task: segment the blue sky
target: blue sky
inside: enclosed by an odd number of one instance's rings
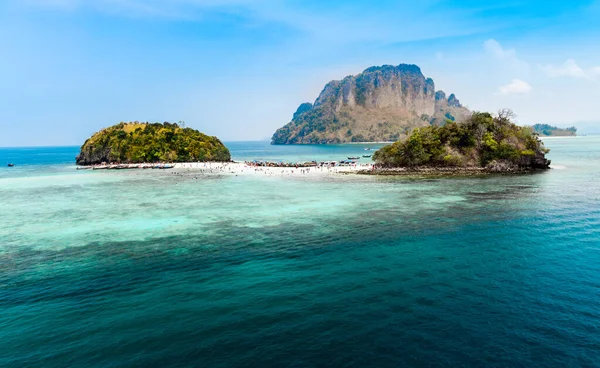
[[[358,73],[370,65],[416,63],[426,76],[434,78],[437,88],[456,94],[463,103],[476,110],[494,111],[504,107],[513,108],[521,123],[544,123],[579,126],[583,132],[600,131],[598,102],[600,98],[600,1],[490,1],[460,0],[385,1],[167,0],[3,0],[0,4],[0,107],[3,117],[0,127],[0,146],[41,145],[78,145],[100,128],[124,121],[186,121],[187,125],[226,140],[253,140],[269,138],[275,129],[288,122],[299,103],[314,100],[327,81]]]

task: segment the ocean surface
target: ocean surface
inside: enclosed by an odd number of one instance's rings
[[[379,367],[600,367],[600,136],[546,139],[554,169],[540,174],[459,178],[366,177],[353,175],[277,177],[219,175],[201,176],[184,170],[177,176],[168,170],[124,171],[75,171],[74,160],[78,147],[36,148],[0,148],[0,367],[315,367],[320,366]],[[363,145],[315,146],[270,146],[264,142],[228,143],[234,159],[303,160],[338,160],[365,153]]]

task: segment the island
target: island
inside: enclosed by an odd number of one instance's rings
[[[305,102],[300,105],[289,123],[276,131],[272,137],[271,144],[315,144],[369,142],[392,142],[408,135],[414,128],[441,125],[448,120],[458,122],[463,121],[471,115],[471,111],[462,105],[454,94],[447,95],[443,90],[435,91],[434,80],[425,77],[418,66],[410,64],[371,66],[358,75],[328,82],[314,103]]]
[[[577,128],[573,126],[566,128],[561,128],[553,126],[546,124],[536,124],[532,126],[534,132],[542,136],[546,137],[553,136],[576,136]]]
[[[410,136],[380,149],[373,154],[375,164],[372,170],[363,170],[362,174],[404,174],[425,173],[445,175],[455,173],[498,173],[523,172],[549,169],[550,161],[544,157],[549,151],[531,127],[518,126],[510,120],[515,116],[510,110],[501,110],[496,117],[484,112],[475,112],[463,123],[449,122],[442,126],[432,126],[414,129]]]
[[[96,165],[106,163],[124,164],[170,162],[227,162],[231,160],[230,152],[218,138],[206,135],[194,129],[182,127],[175,123],[122,122],[116,125],[100,130],[85,141],[76,160],[77,165]]]

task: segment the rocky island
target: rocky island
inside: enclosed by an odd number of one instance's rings
[[[536,124],[532,126],[533,131],[541,136],[549,137],[547,136],[576,136],[577,128],[573,126],[566,128],[561,128],[553,126],[546,124]]]
[[[382,148],[374,153],[373,158],[376,163],[372,171],[361,172],[367,174],[406,174],[423,173],[438,174],[520,172],[548,169],[551,162],[544,157],[548,151],[531,127],[519,127],[511,121],[513,114],[508,110],[503,110],[495,117],[488,113],[477,112],[462,123],[450,122],[442,126],[432,126],[414,129],[409,137]]]
[[[304,103],[299,106],[290,123],[277,130],[272,137],[272,144],[310,144],[368,142],[392,142],[408,134],[413,128],[444,124],[447,120],[459,122],[470,116],[471,112],[461,104],[454,94],[447,95],[442,91],[435,91],[435,85],[433,80],[424,76],[417,65],[401,64],[397,66],[388,65],[371,67],[356,76],[348,76],[342,80],[331,81],[324,88],[314,103]]]
[[[121,123],[99,131],[85,141],[76,160],[77,165],[95,165],[103,163],[115,163],[122,164],[168,162],[195,162],[200,161],[205,162],[216,161],[223,162],[232,160],[229,151],[218,138],[206,135],[194,129],[181,127],[175,123],[146,123],[134,122],[126,123]]]

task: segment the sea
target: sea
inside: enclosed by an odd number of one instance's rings
[[[600,367],[600,135],[545,139],[553,169],[535,174],[437,178],[342,175],[303,175],[280,177],[253,175],[201,175],[185,169],[176,174],[169,170],[77,171],[74,162],[79,147],[0,148],[0,367],[552,367]],[[227,144],[235,160],[342,160],[382,145],[271,146],[266,142],[232,142]]]

